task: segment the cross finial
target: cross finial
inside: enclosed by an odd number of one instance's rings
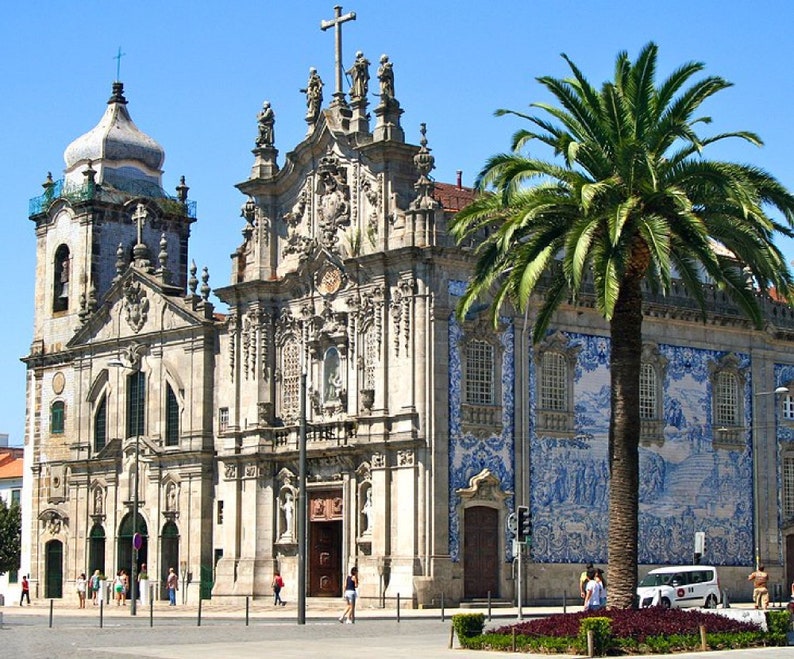
[[[338,5],[334,7],[335,17],[329,20],[322,20],[320,26],[323,31],[333,27],[335,31],[335,88],[334,97],[339,101],[343,100],[342,81],[343,72],[342,61],[342,42],[341,25],[345,22],[355,20],[356,16],[355,12],[350,12],[344,15],[341,14],[342,6]]]
[[[137,224],[137,244],[142,244],[142,227],[146,220],[148,216],[147,209],[143,203],[138,203],[138,204],[132,218]]]
[[[120,64],[121,58],[127,54],[122,52],[121,47],[118,47],[118,53],[112,58],[117,60],[117,69],[115,81],[120,81]]]

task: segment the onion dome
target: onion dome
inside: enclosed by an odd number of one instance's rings
[[[121,82],[115,81],[107,109],[98,124],[91,130],[73,141],[64,151],[65,169],[65,178],[69,181],[79,184],[84,180],[83,172],[88,165],[96,169],[96,182],[111,185],[122,190],[149,185],[161,186],[161,168],[165,157],[163,148],[153,139],[139,130],[132,120],[128,112]]]

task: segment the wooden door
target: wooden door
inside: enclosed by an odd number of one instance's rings
[[[320,491],[311,493],[309,511],[309,535],[307,588],[309,597],[339,597],[342,593],[341,589],[343,576],[342,553],[342,529],[343,509],[341,491]]]
[[[341,597],[342,570],[341,551],[341,540],[342,522],[313,522],[311,525],[309,559],[309,596],[316,597]]]
[[[465,509],[464,526],[464,597],[468,599],[488,597],[489,591],[492,598],[500,597],[499,578],[499,545],[498,510],[486,507],[473,507]]]
[[[45,598],[61,598],[63,595],[63,544],[58,540],[51,540],[45,546]]]

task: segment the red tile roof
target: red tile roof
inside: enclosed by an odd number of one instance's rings
[[[22,478],[23,474],[23,449],[19,448],[4,448],[0,450],[0,479]]]
[[[433,197],[442,204],[444,210],[455,213],[460,210],[473,201],[476,196],[476,189],[444,183],[434,182],[434,188]]]

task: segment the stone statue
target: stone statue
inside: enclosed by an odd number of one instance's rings
[[[306,94],[306,100],[307,108],[306,121],[313,124],[318,118],[323,99],[323,84],[322,80],[314,67],[310,67],[309,76],[306,88],[299,91]]]
[[[378,78],[380,82],[380,94],[381,104],[386,105],[395,98],[393,66],[388,57],[385,53],[380,59],[380,66],[378,72]]]
[[[175,482],[169,483],[166,495],[166,510],[169,512],[176,512],[177,508],[177,487]]]
[[[294,509],[294,497],[291,491],[288,490],[285,494],[283,502],[281,503],[281,507],[284,513],[285,524],[284,531],[282,534],[283,537],[294,537],[293,529]]]
[[[94,513],[98,515],[103,514],[103,492],[101,488],[97,487],[94,491]]]
[[[350,97],[352,101],[358,101],[365,100],[368,92],[368,86],[370,77],[369,70],[369,66],[370,62],[365,58],[362,51],[358,51],[354,62],[352,66],[347,72],[350,76],[352,81],[350,92]]]
[[[257,114],[258,128],[258,135],[256,141],[256,145],[262,147],[262,146],[269,147],[274,145],[274,130],[275,116],[269,101],[265,101],[262,110]]]
[[[373,516],[374,514],[372,500],[372,489],[371,487],[367,489],[365,502],[362,508],[362,512],[364,516],[365,524],[362,534],[370,534],[373,526]]]

